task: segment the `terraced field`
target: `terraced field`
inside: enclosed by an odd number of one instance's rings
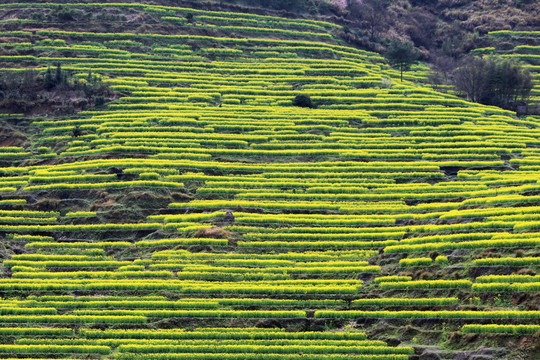
[[[426,78],[421,71],[406,73],[403,83],[380,55],[343,45],[333,34],[339,26],[319,21],[149,5],[89,2],[64,6],[91,16],[111,15],[126,20],[126,32],[92,32],[80,24],[31,19],[30,13],[53,11],[55,6],[45,3],[0,5],[3,22],[1,72],[18,72],[30,68],[43,72],[58,65],[82,83],[99,79],[120,95],[114,102],[67,117],[30,117],[3,113],[2,120],[12,125],[31,119],[29,145],[0,147],[0,230],[2,237],[3,275],[0,279],[0,358],[187,359],[428,359],[429,353],[441,359],[533,359],[538,353],[540,267],[540,117],[516,118],[512,112],[465,101],[417,84]],[[296,94],[309,95],[317,108],[305,108],[292,105]],[[136,17],[147,22],[146,32],[129,28]]]

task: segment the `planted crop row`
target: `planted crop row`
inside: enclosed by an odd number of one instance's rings
[[[488,324],[483,325],[479,324],[467,324],[462,327],[461,331],[465,333],[482,334],[520,334],[518,335],[527,334],[533,334],[540,331],[540,325],[510,325]]]
[[[446,311],[448,310],[433,311],[347,311],[319,310],[315,312],[315,318],[322,318],[350,319],[363,318],[395,318],[418,319],[432,318],[435,319],[516,319],[535,319],[540,318],[540,311],[516,311],[512,310],[492,311]]]

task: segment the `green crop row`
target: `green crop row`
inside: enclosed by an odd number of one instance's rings
[[[473,264],[477,266],[531,266],[540,265],[540,257],[521,257],[517,258],[507,257],[503,257],[499,258],[487,258],[477,259],[473,260]]]
[[[479,276],[474,280],[478,283],[521,283],[536,282],[540,282],[540,275],[523,275],[514,274],[510,275],[491,275]]]
[[[7,291],[49,291],[72,290],[92,290],[96,291],[110,289],[131,291],[166,290],[174,290],[186,294],[357,294],[361,285],[358,281],[351,283],[338,280],[311,280],[307,283],[301,280],[278,280],[243,283],[227,282],[188,282],[184,280],[142,279],[88,280],[60,279],[4,279],[0,284],[0,290]],[[285,281],[293,281],[288,283]]]
[[[215,310],[211,309],[197,310],[110,310],[92,310],[83,309],[81,310],[75,310],[72,314],[87,316],[85,315],[114,316],[123,316],[127,315],[136,316],[143,316],[151,318],[250,318],[305,318],[307,314],[303,311],[295,310],[285,310],[281,311],[271,310],[251,310],[247,311],[239,310]]]
[[[392,216],[378,215],[370,217],[357,218],[353,215],[347,216],[335,216],[330,215],[322,216],[311,216],[309,215],[301,216],[290,214],[280,216],[276,216],[269,214],[249,216],[246,213],[234,212],[235,222],[241,223],[245,219],[249,219],[249,222],[257,222],[257,225],[276,225],[281,227],[250,226],[252,225],[230,225],[225,229],[243,234],[270,234],[276,231],[288,234],[314,234],[319,233],[330,234],[351,233],[371,234],[379,232],[398,233],[404,234],[403,227],[360,227],[360,225],[393,225],[397,216]],[[338,225],[359,225],[356,227]],[[285,227],[282,225],[301,225]],[[301,226],[305,224],[318,226]]]
[[[9,205],[22,205],[26,204],[26,200],[24,199],[2,199],[4,200],[0,200],[0,206]]]
[[[448,242],[438,243],[411,244],[411,245],[390,245],[383,250],[387,253],[400,253],[421,252],[446,250],[463,249],[474,249],[496,247],[494,248],[503,247],[517,248],[522,247],[537,247],[540,243],[540,238],[525,239],[516,239],[487,240],[465,241],[452,243]]]
[[[412,279],[412,277],[408,276],[401,276],[395,275],[391,275],[389,276],[384,276],[376,277],[373,279],[374,283],[389,282],[396,282],[411,281]]]
[[[41,217],[34,217],[30,218],[24,217],[2,216],[0,216],[0,223],[3,224],[49,224],[58,222],[56,217],[47,218]]]
[[[10,239],[18,241],[34,241],[39,242],[44,241],[42,242],[50,241],[54,241],[54,238],[50,236],[36,235],[24,235],[11,233],[6,235],[6,239]]]
[[[188,260],[188,262],[205,260],[211,261],[213,265],[219,265],[218,260],[249,260],[243,266],[274,266],[294,266],[296,261],[302,261],[307,262],[316,261],[320,262],[327,261],[360,261],[358,265],[364,265],[364,260],[378,253],[377,251],[367,250],[332,251],[320,252],[294,252],[272,253],[220,253],[198,252],[191,252],[184,250],[166,250],[164,251],[156,252],[152,255],[152,259],[159,259],[163,260],[176,259]],[[225,265],[239,265],[239,262],[226,262]],[[150,264],[140,260],[134,262],[147,265]],[[261,260],[270,260],[270,262],[261,262]]]
[[[275,328],[236,328],[199,328],[189,331],[182,329],[162,329],[158,330],[140,329],[110,329],[106,330],[86,329],[80,329],[80,334],[86,338],[95,339],[173,339],[177,340],[184,339],[213,339],[256,340],[283,339],[342,340],[366,340],[366,334],[362,332],[336,332],[308,331],[298,332]]]
[[[113,279],[132,278],[136,279],[145,278],[172,278],[174,273],[167,271],[117,271],[111,272],[94,270],[96,271],[88,271],[50,272],[32,271],[28,272],[20,271],[13,273],[12,278],[28,278],[51,279],[69,278],[76,279],[88,279],[92,278],[105,279]]]
[[[53,327],[55,328],[35,327],[0,327],[0,336],[40,336],[38,337],[60,336],[67,337],[74,336],[73,330],[69,328],[61,328]]]
[[[540,311],[518,311],[512,310],[490,311],[446,311],[448,310],[433,311],[347,311],[319,310],[315,312],[315,318],[328,318],[345,319],[368,318],[395,318],[418,319],[432,318],[435,319],[536,319],[540,318]]]
[[[472,285],[472,290],[476,292],[536,292],[540,291],[540,282],[530,282],[526,283],[478,283]]]
[[[135,242],[135,246],[140,247],[165,246],[176,246],[180,245],[184,246],[199,245],[222,246],[228,246],[228,239],[200,238],[179,238],[177,239],[170,239],[150,240],[146,240]]]
[[[278,248],[291,249],[317,249],[321,250],[332,249],[380,249],[381,247],[390,246],[398,244],[398,240],[374,241],[358,241],[354,240],[342,241],[329,241],[317,240],[315,241],[238,241],[237,246],[244,248],[263,248],[274,249]]]
[[[161,187],[176,188],[183,188],[184,184],[180,183],[159,181],[143,180],[136,180],[132,181],[107,182],[97,183],[78,183],[74,184],[70,183],[59,183],[28,186],[23,189],[25,191],[48,190],[60,190],[68,189],[72,190],[87,189],[98,189],[121,188],[146,187],[155,188]]]
[[[255,353],[262,354],[266,353],[275,354],[290,354],[295,353],[316,354],[320,353],[325,354],[413,354],[413,349],[409,347],[366,346],[316,346],[318,345],[304,346],[300,345],[294,346],[254,346],[238,344],[236,345],[202,345],[194,346],[172,345],[121,345],[117,348],[119,352],[140,354],[149,353],[244,353]]]
[[[395,282],[380,282],[379,287],[384,290],[388,290],[405,289],[403,290],[417,289],[421,290],[428,289],[470,289],[472,285],[471,281],[467,280],[417,280],[413,281]]]
[[[82,231],[80,232],[89,231],[126,231],[149,230],[156,230],[162,228],[162,224],[156,223],[122,223],[114,224],[108,223],[110,224],[87,224],[65,225],[8,225],[2,226],[2,230],[8,232],[12,231],[25,232],[67,232]]]
[[[511,36],[509,37],[516,36],[527,36],[536,37],[540,36],[540,31],[524,31],[504,30],[499,30],[495,31],[489,31],[488,36],[492,37],[496,37]]]
[[[52,344],[44,345],[10,345],[0,344],[0,354],[8,355],[13,354],[71,354],[98,354],[107,355],[111,353],[111,349],[106,346],[99,346],[85,345],[81,346],[75,345],[50,345]]]
[[[293,360],[298,359],[298,354],[293,353],[289,354],[250,353],[217,353],[194,353],[163,354],[157,353],[145,355],[146,354],[125,353],[118,356],[118,360]],[[348,354],[308,354],[301,355],[302,360],[392,360],[409,360],[409,354],[389,354],[385,355],[379,354],[371,354],[367,355],[357,354],[352,355]]]
[[[239,345],[239,340],[207,339],[197,339],[183,340],[180,345],[178,340],[170,339],[68,339],[47,339],[48,344],[61,345],[89,345],[106,346],[115,348],[121,345],[159,345],[206,346],[220,346]],[[358,347],[371,346],[387,346],[385,342],[377,340],[324,340],[286,339],[273,339],[271,340],[243,340],[240,345],[253,346],[308,346],[312,345],[319,346],[354,346]],[[22,338],[16,340],[16,344],[23,345],[42,344],[43,339]]]
[[[517,334],[521,335],[530,334],[534,334],[540,331],[540,325],[509,325],[487,324],[467,324],[462,326],[461,331],[465,333],[482,334]]]
[[[422,257],[424,258],[408,258],[402,259],[399,261],[399,265],[402,266],[406,267],[413,266],[428,266],[432,265],[433,260],[431,258],[427,257]]]
[[[27,316],[21,315],[6,315],[1,317],[0,318],[0,323],[4,323],[23,324],[27,323],[44,324],[92,324],[96,323],[115,324],[142,324],[146,323],[146,318],[142,316],[104,316],[82,315],[31,315]]]
[[[250,281],[273,280],[277,280],[292,279],[292,277],[287,274],[277,273],[269,273],[262,271],[253,270],[251,271],[242,273],[222,271],[223,272],[210,272],[188,271],[177,272],[177,278],[185,280],[193,280],[216,281]]]
[[[389,239],[393,240],[402,238],[405,232],[365,232],[343,233],[303,233],[283,233],[275,232],[273,233],[247,233],[243,234],[244,239],[248,240],[273,241],[284,241],[282,242],[303,240],[306,241],[319,241],[317,240],[326,241],[351,241],[366,240]],[[244,223],[247,218],[242,218],[237,221]],[[345,228],[344,231],[348,231]]]
[[[302,21],[294,21],[289,19],[285,19],[285,21],[276,21],[276,20],[260,22],[260,20],[246,18],[238,14],[237,16],[233,17],[210,16],[204,15],[199,15],[195,18],[200,21],[217,23],[235,24],[242,25],[249,24],[253,26],[260,26],[262,23],[265,26],[280,27],[284,27],[305,28],[313,30],[325,30],[324,26],[314,24]]]
[[[93,261],[87,260],[80,261],[72,260],[74,261],[50,260],[46,261],[24,260],[16,260],[10,259],[4,261],[4,265],[8,267],[22,266],[42,268],[56,268],[60,267],[73,268],[85,268],[89,269],[96,268],[116,268],[120,266],[132,264],[128,261],[100,260]],[[68,258],[71,256],[67,256]]]
[[[373,299],[359,299],[351,301],[351,306],[355,307],[366,306],[429,306],[448,305],[459,304],[459,298],[375,298]]]
[[[101,181],[112,180],[117,178],[117,174],[104,174],[100,175],[96,174],[73,174],[75,175],[41,176],[37,175],[35,176],[31,176],[28,183],[35,184],[48,184],[52,183],[65,182],[76,183],[90,181]]]
[[[92,300],[86,301],[55,301],[46,301],[28,300],[18,301],[16,305],[21,306],[29,307],[38,306],[50,306],[59,309],[100,309],[104,308],[117,309],[218,309],[219,305],[218,301],[209,301],[205,299],[186,299],[177,301],[155,300],[140,298],[132,300],[123,300],[124,297],[118,297],[114,300],[107,299],[102,300],[97,297]]]
[[[106,248],[127,248],[133,246],[133,244],[128,242],[121,241],[109,242],[54,242],[40,241],[38,242],[32,242],[25,245],[25,248],[32,249],[52,249],[56,250],[65,249],[71,249]],[[33,241],[33,239],[27,239]]]
[[[0,307],[0,315],[4,316],[9,315],[56,315],[57,313],[56,309],[52,308],[33,308],[29,309],[25,308],[1,307]],[[3,305],[6,306],[8,305]]]

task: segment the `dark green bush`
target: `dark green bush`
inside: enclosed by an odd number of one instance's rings
[[[305,94],[299,94],[297,95],[296,95],[292,103],[293,105],[294,106],[311,108],[315,108],[315,106],[312,101],[309,95]]]

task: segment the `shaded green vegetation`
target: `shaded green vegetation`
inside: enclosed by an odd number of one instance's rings
[[[532,78],[529,72],[521,67],[518,63],[510,59],[490,56],[486,58],[474,58],[457,69],[453,80],[457,90],[466,94],[468,99],[475,102],[502,107],[502,108],[515,110],[518,103],[527,101],[533,85]]]

